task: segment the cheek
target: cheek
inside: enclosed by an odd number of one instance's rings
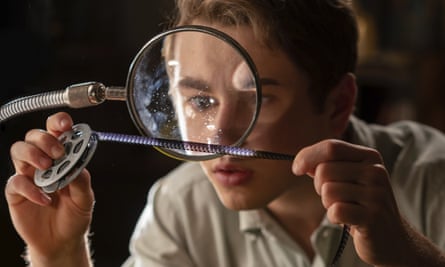
[[[250,148],[295,155],[301,148],[312,144],[326,137],[326,114],[323,113],[319,114],[314,112],[314,108],[306,95],[285,94],[278,97],[263,105],[261,108],[257,122],[252,132],[248,137],[247,144]]]
[[[325,123],[323,117],[312,115],[303,115],[299,112],[290,112],[270,123],[258,123],[248,138],[247,141],[248,146],[254,149],[296,155],[302,148],[315,143],[327,137],[328,135],[325,127]]]
[[[276,188],[287,187],[295,182],[295,176],[292,172],[292,161],[272,160],[261,160],[257,165],[255,169],[256,173],[258,176],[258,180],[266,187]]]

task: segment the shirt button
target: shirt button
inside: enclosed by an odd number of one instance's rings
[[[328,238],[330,235],[331,234],[329,229],[324,229],[322,232],[322,237],[324,238]]]

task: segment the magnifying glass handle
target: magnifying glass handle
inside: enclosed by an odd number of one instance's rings
[[[259,151],[241,147],[210,144],[195,142],[183,141],[142,136],[122,134],[115,133],[95,132],[97,135],[100,141],[104,141],[125,143],[161,147],[166,149],[190,151],[208,153],[220,155],[228,155],[238,157],[257,158],[261,159],[280,160],[293,160],[295,156],[291,155],[283,154],[265,151]]]

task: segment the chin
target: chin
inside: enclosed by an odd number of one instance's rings
[[[245,210],[258,209],[265,208],[269,202],[267,200],[252,196],[248,193],[244,192],[221,192],[217,189],[218,196],[223,205],[230,210],[234,210],[238,211]]]

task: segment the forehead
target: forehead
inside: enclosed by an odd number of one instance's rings
[[[185,31],[174,34],[167,42],[169,43],[168,48],[169,51],[167,55],[167,59],[178,60],[182,60],[185,62],[196,63],[203,60],[215,64],[219,63],[227,65],[228,64],[239,64],[239,62],[243,60],[242,56],[232,44],[208,33],[196,31]]]
[[[258,72],[260,79],[269,79],[276,80],[282,87],[286,87],[288,90],[297,88],[306,89],[309,85],[308,75],[295,64],[282,49],[272,43],[266,43],[261,38],[256,36],[252,28],[248,26],[226,26],[218,24],[211,24],[201,20],[195,20],[190,24],[206,26],[213,28],[225,33],[234,39],[245,49],[252,59]],[[221,74],[226,71],[230,71],[230,66],[237,66],[242,59],[238,56],[228,56],[227,52],[234,54],[235,50],[223,42],[219,41],[215,38],[212,40],[204,40],[210,38],[201,36],[198,38],[191,36],[187,36],[181,40],[182,44],[176,48],[181,50],[186,61],[194,67],[203,66],[198,62],[204,62],[203,55],[213,59],[212,68],[215,71],[213,75]],[[208,66],[209,61],[207,58],[205,61]],[[190,71],[194,68],[188,68]],[[183,67],[182,71],[185,71]],[[210,69],[206,71],[210,72]]]
[[[194,23],[214,28],[227,34],[237,41],[247,52],[250,56],[255,64],[261,78],[273,78],[281,81],[283,85],[294,86],[301,88],[307,88],[309,81],[307,74],[294,62],[290,58],[276,43],[264,41],[261,36],[256,36],[251,26],[223,26],[216,24],[207,24],[200,21],[195,21]]]
[[[199,88],[228,88],[233,87],[239,89],[254,85],[255,81],[254,73],[246,59],[244,54],[232,43],[228,41],[221,36],[217,37],[207,32],[195,31],[182,31],[176,33],[166,40],[166,56],[168,68],[171,77],[177,82],[182,81],[181,84],[194,85],[200,84]]]

